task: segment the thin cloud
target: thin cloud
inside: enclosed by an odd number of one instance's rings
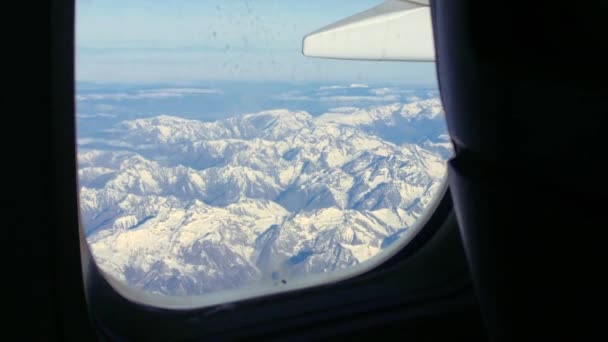
[[[118,116],[114,114],[103,113],[99,113],[87,114],[80,113],[76,114],[76,117],[81,119],[98,118],[114,118]]]
[[[94,109],[99,112],[109,112],[114,111],[120,107],[118,107],[111,105],[105,104],[101,103],[103,104],[98,104],[94,105]]]
[[[329,90],[342,89],[361,88],[369,88],[369,86],[365,84],[351,84],[347,86],[339,85],[323,86],[319,87],[319,90]]]
[[[115,101],[130,100],[152,99],[179,98],[189,96],[208,94],[223,94],[220,90],[216,89],[196,88],[164,88],[158,89],[140,90],[136,92],[105,93],[81,94],[76,96],[76,101],[92,101],[111,100]]]
[[[395,90],[390,88],[386,88],[379,88],[371,89],[368,91],[372,94],[377,95],[387,95],[393,93],[395,93]]]
[[[395,101],[399,101],[399,97],[394,95],[378,96],[368,96],[362,95],[364,96],[331,96],[321,97],[319,100],[329,102],[329,101],[342,102],[362,102],[367,101],[380,102],[391,101],[391,102]]]
[[[311,101],[315,100],[315,99],[309,96],[300,95],[288,94],[283,94],[281,95],[272,97],[275,99],[289,101]]]
[[[144,94],[153,93],[151,94],[159,93],[178,94],[182,95],[191,94],[221,94],[222,92],[216,89],[198,88],[161,88],[163,89],[141,90],[140,93],[146,93]]]

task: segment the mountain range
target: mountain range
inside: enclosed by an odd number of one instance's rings
[[[367,260],[406,234],[438,193],[446,171],[445,162],[451,152],[439,99],[428,99],[366,108],[341,107],[315,117],[306,112],[281,109],[265,111],[206,122],[165,115],[120,122],[107,131],[105,138],[80,139],[78,152],[81,216],[88,242],[97,263],[104,271],[136,288],[164,295],[194,295],[346,268]]]

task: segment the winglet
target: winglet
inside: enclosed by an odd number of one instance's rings
[[[433,61],[435,56],[430,11],[427,0],[389,0],[371,9],[336,22],[307,35],[303,38],[302,53],[306,56],[311,57],[360,60]]]

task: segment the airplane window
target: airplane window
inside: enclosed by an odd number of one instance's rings
[[[333,281],[369,270],[395,253],[416,234],[443,192],[447,158],[452,154],[439,97],[433,62],[368,61],[321,59],[302,55],[302,37],[322,27],[382,3],[371,0],[298,1],[294,0],[228,1],[81,0],[77,2],[76,69],[76,107],[79,189],[82,228],[96,263],[113,284],[150,298],[199,298],[184,305],[222,302]]]

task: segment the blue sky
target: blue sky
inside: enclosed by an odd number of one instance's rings
[[[307,58],[301,55],[301,40],[304,35],[337,20],[369,8],[382,1],[375,0],[163,0],[77,0],[76,45],[77,81],[125,83],[166,83],[187,84],[211,80],[245,81],[336,82],[435,84],[434,63],[340,61]]]

